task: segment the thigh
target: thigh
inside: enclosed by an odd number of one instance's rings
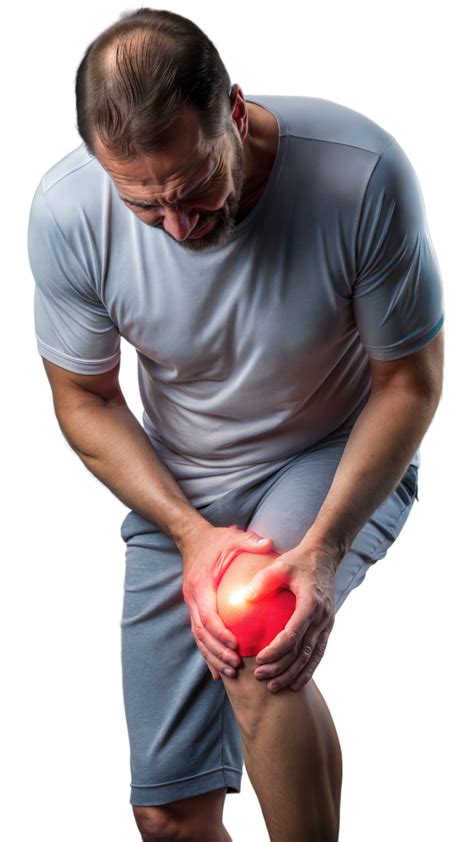
[[[297,546],[313,523],[330,487],[345,446],[345,441],[338,440],[309,450],[301,454],[279,472],[275,481],[261,498],[254,512],[248,528],[273,539],[275,549],[279,554]],[[417,467],[410,465],[400,483],[377,509],[355,537],[351,547],[342,559],[334,576],[335,606],[336,612],[351,591],[362,583],[368,569],[378,560],[385,556],[388,549],[398,536],[411,510],[417,492]]]
[[[127,545],[122,620],[122,672],[125,712],[130,741],[131,805],[165,804],[223,787],[229,792],[240,792],[243,753],[239,730],[223,681],[214,682],[193,638],[188,610],[182,595],[182,560],[174,542],[135,512],[129,512],[122,525],[122,536]],[[312,523],[328,491],[345,446],[345,440],[336,440],[303,452],[261,482],[254,482],[227,493],[200,511],[215,526],[227,526],[233,523],[273,539],[275,550],[281,553],[297,545]],[[416,469],[411,465],[402,481],[362,529],[340,564],[334,578],[336,611],[351,590],[361,583],[369,566],[383,556],[400,531],[412,506],[416,491]]]
[[[159,806],[225,786],[228,792],[239,792],[243,763],[243,751],[238,726],[223,681],[214,681],[193,637],[188,609],[182,595],[182,558],[174,542],[136,512],[130,511],[122,523],[121,535],[127,546],[123,608],[121,622],[121,650],[123,695],[130,747],[131,789],[130,804],[137,806]],[[245,530],[259,501],[280,474],[276,471],[264,479],[245,484],[223,495],[200,510],[203,516],[216,526],[236,525]]]

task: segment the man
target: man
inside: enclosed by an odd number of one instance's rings
[[[60,428],[85,465],[131,509],[121,527],[127,546],[122,642],[124,700],[131,748],[131,804],[143,839],[230,840],[221,820],[226,792],[240,790],[243,757],[273,842],[338,837],[342,763],[335,725],[312,676],[323,655],[338,607],[398,536],[417,496],[418,448],[439,404],[442,380],[444,319],[440,273],[428,231],[420,187],[410,162],[394,138],[366,117],[334,103],[310,97],[246,96],[238,84],[232,84],[213,43],[191,21],[169,12],[144,9],[124,16],[91,43],[78,70],[76,85],[78,128],[84,143],[47,172],[35,195],[30,215],[29,256],[36,283],[35,306],[38,346],[51,385]],[[255,597],[240,595],[244,624],[256,615],[259,602],[288,590],[296,597],[295,611],[273,640],[244,649],[217,611],[218,589],[232,569],[241,585],[253,584]],[[129,411],[118,380],[121,335],[137,348],[144,428]]]

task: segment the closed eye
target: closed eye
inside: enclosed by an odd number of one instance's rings
[[[196,199],[202,198],[210,188],[212,189],[220,183],[220,176],[215,177],[215,175],[206,181],[194,192],[189,194],[182,200],[185,204],[196,201]],[[125,197],[119,194],[123,202],[131,208],[138,208],[142,210],[150,210],[163,208],[160,204],[152,203],[148,203],[129,200]]]
[[[137,208],[143,210],[153,210],[160,209],[163,207],[159,204],[147,203],[141,203],[125,199],[124,197],[121,197],[124,202],[128,207],[133,208]],[[205,189],[202,189],[194,194],[187,196],[185,200],[183,200],[186,204],[202,197],[206,193]]]

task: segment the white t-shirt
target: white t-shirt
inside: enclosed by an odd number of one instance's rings
[[[269,110],[277,118],[280,130],[279,146],[267,186],[257,203],[224,245],[199,252],[188,251],[160,230],[144,224],[122,203],[109,176],[83,144],[52,167],[43,177],[32,201],[28,237],[30,263],[35,282],[35,318],[39,354],[67,370],[88,374],[106,372],[119,361],[121,335],[137,349],[139,385],[144,408],[143,425],[155,449],[194,506],[201,506],[243,483],[264,477],[312,444],[349,433],[370,395],[370,358],[392,360],[419,350],[436,335],[444,321],[442,282],[428,228],[419,181],[405,153],[389,133],[363,115],[325,99],[297,96],[250,96],[246,99]],[[417,450],[411,463],[420,464]]]

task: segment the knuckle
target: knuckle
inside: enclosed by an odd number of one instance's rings
[[[332,608],[329,600],[326,600],[324,606],[324,613],[328,619],[330,617],[332,612]]]
[[[306,663],[309,659],[311,656],[313,650],[312,649],[311,645],[307,644],[306,643],[303,647],[303,648],[301,653],[303,658],[303,662]]]
[[[319,595],[313,592],[309,597],[309,606],[312,613],[316,613],[318,609],[320,609],[322,601]]]
[[[297,631],[291,631],[287,633],[287,635],[289,643],[293,646],[297,646],[298,644],[298,636],[296,632]]]
[[[289,560],[284,559],[283,562],[280,558],[279,562],[279,566],[284,576],[288,578],[295,573],[297,569],[294,563]]]
[[[321,658],[325,651],[326,646],[327,642],[327,636],[326,636],[322,639],[320,638],[316,646],[316,653],[319,658]]]

